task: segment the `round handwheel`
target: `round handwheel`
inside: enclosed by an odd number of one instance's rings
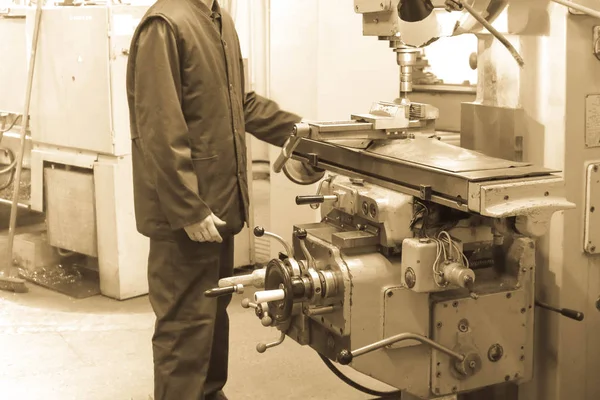
[[[265,277],[265,290],[270,290],[283,289],[285,293],[285,297],[283,300],[273,301],[268,303],[269,311],[269,315],[274,319],[277,324],[281,324],[286,322],[290,319],[292,312],[294,296],[293,294],[292,279],[289,270],[280,259],[272,259],[267,266]]]

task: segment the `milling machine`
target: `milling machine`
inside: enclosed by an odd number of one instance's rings
[[[470,14],[458,12],[451,32],[443,32],[435,9],[447,6],[417,1],[410,8],[407,2],[355,0],[355,11],[363,15],[363,34],[389,41],[400,68],[400,98],[390,102],[375,102],[368,113],[352,115],[349,121],[298,123],[273,168],[277,172],[282,170],[290,180],[300,184],[320,183],[317,193],[296,197],[297,204],[321,208],[321,222],[294,226],[292,245],[276,235],[256,226],[255,236],[269,236],[280,242],[285,252],[251,275],[221,279],[219,287],[204,293],[210,297],[242,293],[249,285],[259,289],[252,298],[242,300],[243,308],[252,308],[265,327],[276,327],[281,335],[275,342],[258,344],[257,351],[261,353],[282,343],[286,337],[316,350],[327,363],[332,359],[417,398],[428,399],[459,395],[506,382],[519,384],[532,380],[534,362],[534,306],[552,310],[580,322],[584,313],[556,308],[536,300],[536,241],[547,233],[553,215],[576,207],[566,197],[563,178],[558,170],[494,157],[441,142],[434,131],[438,110],[430,105],[410,102],[411,69],[416,59],[417,49],[444,35],[477,31],[482,21]],[[487,10],[485,22],[493,21],[502,11],[507,2],[481,0],[468,7],[472,10]]]

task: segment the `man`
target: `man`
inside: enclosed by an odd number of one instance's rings
[[[151,239],[148,267],[149,298],[157,318],[153,339],[155,400],[227,399],[222,391],[227,378],[229,321],[225,310],[232,297],[204,298],[203,291],[217,286],[218,280],[233,274],[233,238],[248,220],[248,202],[245,131],[278,147],[283,144],[300,117],[283,111],[273,102],[252,93],[244,94],[244,77],[241,51],[232,19],[213,0],[158,0],[143,18],[132,40],[127,73],[127,88],[131,123],[135,208],[138,231]]]

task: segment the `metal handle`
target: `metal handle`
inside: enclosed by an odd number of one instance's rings
[[[279,345],[284,341],[285,337],[285,332],[281,332],[280,338],[277,341],[265,344],[266,343],[260,343],[256,346],[256,350],[260,353],[264,353],[267,349],[275,347]]]
[[[563,316],[580,322],[584,320],[584,313],[575,310],[564,308],[557,308],[549,305],[540,301],[536,300],[535,305],[541,308],[558,313]]]
[[[308,137],[310,133],[310,126],[305,123],[298,123],[293,127],[292,135],[288,138],[283,146],[280,154],[276,160],[273,164],[273,171],[276,173],[280,173],[286,163],[291,157],[294,151],[299,144],[301,137]]]
[[[304,274],[308,268],[315,268],[315,262],[306,245],[305,241],[308,235],[307,230],[300,228],[295,231],[294,233],[297,239],[299,239],[299,244],[302,251],[305,257],[307,265],[307,268],[303,268]],[[302,264],[301,267],[302,269]]]
[[[352,351],[346,350],[342,350],[337,357],[339,363],[343,365],[347,365],[351,363],[354,358],[374,351],[401,341],[410,340],[416,340],[452,357],[461,362],[465,360],[465,355],[460,354],[437,343],[424,336],[413,333],[402,333]]]
[[[266,270],[265,268],[264,268],[253,271],[251,274],[247,274],[220,279],[218,283],[218,287],[227,287],[239,285],[248,286],[252,286],[256,288],[263,288]]]
[[[286,295],[284,289],[274,289],[276,290],[257,291],[254,295],[254,299],[256,303],[267,303],[271,302],[284,300]]]
[[[214,298],[227,295],[231,295],[236,293],[241,294],[245,291],[243,285],[234,285],[236,286],[222,287],[210,289],[204,292],[205,297]]]
[[[295,201],[296,205],[300,205],[319,204],[323,203],[326,201],[337,201],[338,197],[335,195],[306,195],[304,196],[297,196]]]
[[[253,231],[254,235],[257,237],[261,237],[265,236],[273,238],[280,242],[285,249],[288,257],[293,258],[294,256],[293,248],[281,237],[280,236],[270,232],[266,231],[265,230],[264,228],[260,226],[256,226]]]

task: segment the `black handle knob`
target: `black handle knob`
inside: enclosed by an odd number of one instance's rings
[[[584,313],[575,310],[563,308],[560,313],[562,316],[578,321],[583,321],[584,317]]]
[[[326,198],[322,195],[307,195],[305,196],[297,196],[296,199],[296,204],[299,205],[320,204],[324,202]]]
[[[253,232],[256,237],[260,237],[264,236],[265,230],[264,228],[260,226],[256,226],[253,231]]]
[[[204,295],[207,297],[213,298],[221,296],[230,295],[236,293],[236,287],[234,286],[229,286],[231,287],[217,288],[211,289],[204,292]]]
[[[307,235],[307,231],[304,229],[298,229],[295,231],[295,235],[299,240],[303,240],[306,239]]]
[[[542,302],[536,299],[535,305],[550,311],[556,312],[565,317],[578,321],[584,321],[584,315],[582,312],[570,309],[564,308],[557,308]]]
[[[353,359],[353,356],[351,352],[347,350],[342,350],[338,355],[337,360],[339,364],[343,365],[347,365],[351,363]]]

